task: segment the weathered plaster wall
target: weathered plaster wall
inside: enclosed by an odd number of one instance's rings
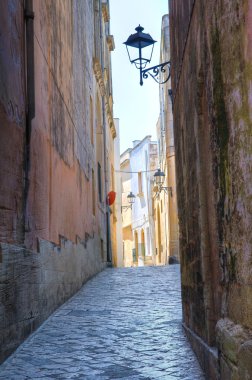
[[[116,220],[116,245],[115,250],[112,255],[116,256],[117,267],[123,267],[123,248],[122,225],[122,209],[121,211],[122,201],[121,197],[122,191],[122,177],[120,171],[120,132],[119,119],[114,119],[114,122],[116,130],[116,135],[114,150],[114,160],[115,168],[114,166],[115,171],[114,175],[115,181],[115,187],[114,191],[116,192],[116,197],[114,207],[114,212]]]
[[[251,103],[251,57],[252,51],[251,32],[252,8],[249,0],[213,0],[208,2],[194,1],[179,2],[171,0],[170,5],[171,35],[171,56],[173,67],[174,118],[175,126],[176,163],[180,234],[180,242],[182,269],[182,286],[184,321],[189,330],[201,338],[209,347],[217,345],[220,351],[221,379],[237,378],[242,379],[252,375],[251,366],[251,349],[248,341],[251,337],[252,320],[251,283],[251,254],[252,250],[251,229],[252,214],[251,203],[252,172],[251,167],[252,126]],[[212,378],[216,377],[215,373],[210,371],[210,349],[201,361]],[[181,19],[189,21],[181,28]],[[216,325],[218,321],[218,339],[216,339]],[[188,32],[185,38],[186,24]]]
[[[170,261],[175,260],[179,260],[178,239],[178,220],[177,201],[176,186],[175,163],[174,134],[172,106],[171,97],[168,95],[171,88],[171,81],[170,79],[165,83],[160,86],[160,126],[161,130],[159,135],[160,143],[160,151],[161,167],[165,173],[165,186],[171,189],[169,193],[164,195],[164,213],[161,224],[164,226],[164,241],[167,241],[168,245],[167,256],[171,257]],[[170,38],[169,15],[163,15],[162,21],[160,55],[160,63],[170,61]],[[169,257],[166,257],[166,261],[169,262]],[[166,219],[165,213],[168,214]]]
[[[152,190],[153,172],[151,171],[157,169],[157,142],[151,140],[151,136],[146,136],[144,139],[136,143],[130,153],[130,159],[131,169],[133,173],[131,179],[131,190],[136,197],[135,202],[132,207],[132,229],[133,237],[136,231],[138,235],[138,243],[139,265],[149,256],[149,260],[153,255],[155,260],[155,245],[154,222],[152,212]],[[144,244],[141,239],[142,233],[144,233]],[[141,173],[141,182],[140,180],[139,173]]]
[[[170,24],[170,28],[173,32],[170,34],[170,38],[172,50],[172,65],[171,67],[172,71],[173,89],[174,87],[174,83],[178,83],[179,76],[182,66],[183,56],[188,34],[189,26],[190,26],[191,16],[195,0],[169,0],[169,14],[171,15],[169,23]]]
[[[26,106],[25,102],[24,59],[24,47],[23,32],[24,28],[23,9],[21,2],[17,0],[11,0],[2,2],[0,16],[0,36],[5,36],[0,38],[0,128],[0,150],[1,154],[0,167],[1,188],[0,195],[0,240],[5,242],[18,243],[22,242],[24,237],[23,200],[24,153],[25,131],[25,120]]]
[[[1,176],[0,199],[0,328],[1,362],[8,355],[57,307],[78,290],[86,280],[105,267],[106,255],[106,196],[103,175],[102,182],[102,202],[98,201],[97,159],[102,158],[100,163],[104,172],[103,151],[104,125],[109,150],[113,156],[113,121],[109,122],[113,115],[108,101],[111,91],[106,94],[101,61],[101,44],[99,22],[94,28],[94,19],[101,20],[101,1],[88,1],[33,0],[34,20],[35,116],[31,122],[31,133],[28,150],[27,141],[27,100],[25,92],[26,84],[24,6],[26,2],[10,0],[1,4],[0,25],[0,171]],[[104,37],[104,50],[109,58],[106,36]],[[95,54],[99,68],[92,66]],[[104,97],[108,108],[101,107]],[[24,164],[28,156],[29,165]],[[96,19],[93,15],[96,8]],[[110,176],[107,180],[109,186]]]
[[[36,107],[36,116],[32,123],[30,184],[27,211],[27,223],[26,243],[29,248],[35,248],[37,236],[58,243],[60,234],[74,241],[77,236],[83,237],[86,233],[93,234],[92,225],[90,172],[92,165],[93,147],[90,142],[89,119],[89,98],[94,92],[92,61],[92,50],[86,47],[93,44],[93,7],[92,2],[70,2],[48,1],[43,2],[36,0],[34,4],[35,22],[35,59]]]
[[[122,211],[122,229],[123,251],[123,265],[126,267],[131,267],[133,264],[133,257],[132,253],[133,245],[132,222],[132,209],[130,208],[127,209],[123,208]],[[131,184],[133,174],[130,173],[132,170],[130,163],[130,155],[131,149],[129,149],[121,155],[120,160],[121,182],[122,187],[121,200],[121,206],[128,206],[127,195],[132,191]]]

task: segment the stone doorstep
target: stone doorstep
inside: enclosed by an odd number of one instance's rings
[[[203,370],[205,374],[207,379],[216,380],[223,380],[220,377],[219,368],[218,355],[217,348],[208,346],[202,339],[183,323],[182,325],[184,329],[185,333],[198,360],[200,365]]]

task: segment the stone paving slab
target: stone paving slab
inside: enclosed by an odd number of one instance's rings
[[[55,312],[38,330],[19,347],[17,351],[0,366],[0,380],[39,380],[68,379],[107,380],[111,379],[132,380],[150,380],[154,379],[167,380],[201,380],[205,379],[194,354],[191,349],[181,326],[181,311],[179,265],[168,266],[115,269],[108,268],[85,284],[77,294]]]

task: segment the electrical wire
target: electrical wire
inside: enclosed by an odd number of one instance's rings
[[[150,170],[133,171],[128,171],[116,170],[113,172],[121,173],[130,174],[145,173],[151,172],[155,172],[159,169],[157,167],[156,169]],[[175,156],[175,154],[173,154],[169,156],[166,158],[170,158]]]

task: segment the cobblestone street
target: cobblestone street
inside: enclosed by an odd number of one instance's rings
[[[0,380],[41,379],[45,380],[58,379],[128,379],[199,380],[204,378],[196,359],[186,339],[181,326],[180,286],[179,275],[179,265],[163,267],[144,267],[124,269],[107,269],[92,279],[72,298],[55,312],[0,368]]]

